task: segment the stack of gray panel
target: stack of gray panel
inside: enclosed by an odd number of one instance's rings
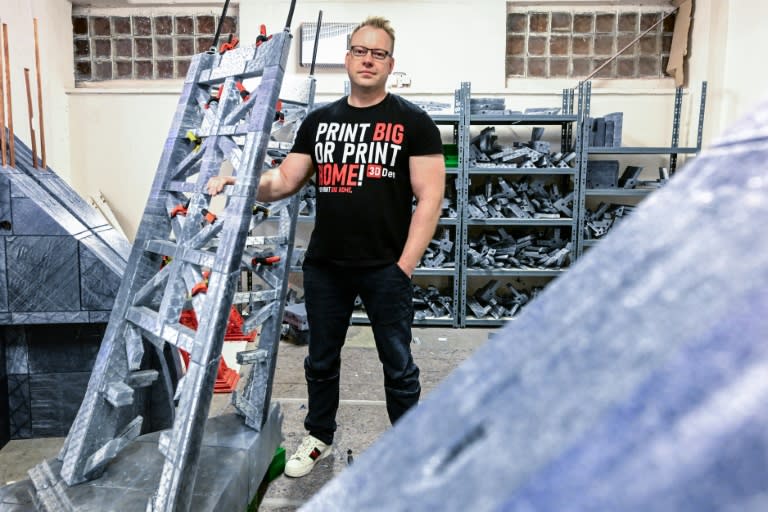
[[[493,98],[489,97],[487,98],[470,98],[470,113],[474,115],[483,114],[505,114],[505,102],[504,98]]]
[[[616,112],[597,118],[588,118],[587,122],[590,128],[588,136],[589,147],[620,147],[622,136],[623,112]]]

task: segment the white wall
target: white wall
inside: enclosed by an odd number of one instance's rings
[[[395,70],[407,73],[412,78],[412,88],[422,91],[452,92],[463,81],[471,80],[475,89],[501,90],[505,84],[504,53],[506,37],[506,0],[399,0],[381,1],[349,0],[344,1],[300,0],[297,5],[292,24],[294,40],[287,73],[307,74],[309,70],[298,66],[298,44],[301,22],[316,22],[319,10],[323,10],[323,22],[339,22],[358,23],[368,16],[379,15],[389,18],[396,32],[395,57]],[[257,2],[240,2],[243,41],[253,40],[260,23],[265,23],[270,31],[275,31],[285,26],[288,2],[284,0],[269,0]],[[318,92],[335,94],[342,90],[346,75],[343,69],[335,71],[317,69]],[[248,27],[245,21],[252,22]]]
[[[37,93],[34,48],[33,18],[38,17],[38,34],[40,53],[43,99],[43,118],[45,129],[47,164],[65,179],[72,180],[70,164],[69,113],[66,91],[73,86],[72,59],[71,4],[66,0],[0,0],[0,18],[8,27],[12,84],[13,116],[14,131],[27,145],[31,144],[28,123],[28,112],[24,68],[29,68],[35,118],[33,128],[38,133]],[[36,133],[38,153],[40,155],[40,134]]]
[[[768,89],[768,69],[760,56],[765,44],[765,29],[764,22],[768,17],[768,3],[763,0],[699,0],[694,13],[693,38],[695,43],[690,54],[691,79],[707,80],[709,88],[707,103],[707,123],[705,127],[705,140],[709,141],[748,112],[761,99],[765,99]]]
[[[483,0],[472,2],[449,0],[328,1],[299,0],[291,28],[297,41],[301,22],[314,22],[321,8],[324,22],[356,22],[373,13],[390,18],[396,31],[395,70],[407,72],[414,84],[404,95],[447,102],[462,81],[471,81],[473,94],[505,96],[508,108],[559,105],[561,88],[576,86],[575,81],[505,81],[504,68],[506,0]],[[83,195],[104,193],[130,238],[135,234],[180,92],[181,82],[166,82],[115,84],[99,87],[69,88],[66,102],[54,95],[47,103],[64,115],[69,107],[70,132],[64,128],[56,135],[70,141],[72,185]],[[768,5],[759,0],[698,0],[694,14],[690,57],[680,145],[695,145],[700,80],[709,80],[705,143],[754,103],[765,87],[766,68],[748,61],[760,47],[758,23],[766,18]],[[592,114],[599,115],[618,110],[625,113],[625,144],[669,145],[674,86],[671,80],[643,81],[594,81]],[[241,40],[254,41],[260,23],[266,24],[269,32],[279,31],[286,22],[288,0],[241,1],[239,7]],[[317,70],[319,100],[334,99],[342,93],[345,76],[343,70]],[[64,0],[34,0],[31,5],[41,9],[41,24],[71,26],[62,17]],[[71,34],[61,38],[57,57],[71,80]],[[309,70],[298,66],[298,45],[295,40],[287,71],[289,75],[305,76]],[[66,162],[60,162],[65,150],[57,147],[56,171],[67,170]],[[1,6],[10,3],[29,9],[27,0],[0,0]],[[665,161],[660,157],[642,162],[651,169]]]

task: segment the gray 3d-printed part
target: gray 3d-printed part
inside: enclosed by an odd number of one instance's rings
[[[568,511],[681,512],[709,510],[765,511],[768,443],[768,264],[764,222],[768,217],[768,181],[764,163],[768,158],[768,100],[730,132],[685,167],[668,185],[644,201],[566,274],[550,284],[518,317],[477,351],[424,400],[300,510],[309,512],[323,510]],[[716,250],[701,240],[718,240]]]
[[[282,263],[270,269],[255,269],[243,264],[253,218],[253,205],[273,124],[291,38],[288,28],[255,49],[239,49],[230,54],[200,54],[193,58],[138,232],[83,403],[60,454],[62,480],[69,486],[100,476],[110,461],[139,433],[146,400],[128,399],[129,389],[138,394],[143,386],[132,388],[124,383],[134,381],[137,364],[148,349],[156,351],[162,368],[157,384],[144,389],[152,393],[153,402],[166,403],[166,418],[173,418],[173,426],[157,439],[165,460],[159,481],[147,505],[148,510],[190,510],[200,457],[200,447],[220,359],[222,344],[241,271],[250,270],[274,291],[248,294],[251,301],[272,300],[271,316],[264,318],[259,344],[270,356],[263,365],[254,365],[259,389],[245,389],[246,423],[254,429],[262,429],[267,417],[281,320],[296,219],[287,214],[278,236],[271,240]],[[209,179],[219,173],[224,160],[231,161],[238,184],[228,188],[225,210],[217,215],[208,210],[210,198],[204,190]],[[260,76],[259,86],[245,100],[236,88],[239,80]],[[189,363],[179,389],[172,389],[180,377],[176,347],[189,352]],[[192,305],[199,321],[196,331],[181,324],[181,313]],[[187,132],[192,131],[202,140],[199,148],[188,144]],[[218,101],[204,107],[212,91],[222,86]],[[314,79],[309,80],[307,97],[314,97]],[[178,408],[174,406],[173,396],[179,396]],[[152,429],[165,427],[150,421]]]
[[[30,470],[31,480],[24,480],[0,488],[0,509],[22,512],[41,510],[63,512],[92,512],[110,510],[124,512],[144,512],[146,508],[146,497],[154,491],[163,463],[163,457],[158,447],[161,432],[155,432],[137,437],[110,465],[104,477],[88,481],[76,486],[69,486],[60,478],[61,462],[55,459],[47,460]],[[202,441],[201,456],[204,460],[216,462],[200,466],[200,476],[191,492],[195,510],[245,511],[256,493],[282,439],[280,430],[282,415],[277,405],[273,405],[261,432],[257,433],[243,424],[242,419],[233,414],[212,417],[208,420]]]
[[[84,200],[64,181],[49,168],[33,168],[31,151],[21,140],[15,137],[16,168],[4,167],[4,175],[22,192],[44,211],[67,232],[82,242],[110,269],[118,275],[122,275],[126,265],[126,257],[130,252],[130,245],[123,235],[119,233],[90,205]]]

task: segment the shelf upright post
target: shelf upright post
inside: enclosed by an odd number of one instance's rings
[[[675,94],[673,118],[671,148],[677,148],[679,145],[679,131],[681,115],[683,88],[677,86]],[[675,174],[677,163],[677,153],[670,153],[669,164],[669,172],[670,176]]]
[[[700,106],[698,123],[697,136],[697,150],[700,151],[701,150],[702,142],[704,119],[706,99],[707,89],[707,81],[702,81],[701,91]]]
[[[468,213],[467,209],[469,178],[468,173],[470,134],[470,110],[471,82],[462,82],[459,90],[457,107],[459,116],[458,131],[458,140],[459,172],[457,180],[457,205],[459,216],[456,231],[456,242],[457,248],[456,267],[458,279],[454,279],[454,307],[455,311],[454,327],[466,327],[467,260],[467,250],[468,234],[467,229]]]
[[[576,235],[576,245],[573,253],[577,259],[582,255],[586,208],[585,204],[588,152],[588,122],[590,110],[591,90],[591,81],[579,82],[578,89],[578,99],[579,103],[577,115],[577,124],[576,153],[578,158],[575,187],[576,201],[574,201],[574,215],[576,219],[575,227]]]
[[[572,150],[573,128],[573,124],[569,122],[562,125],[561,136],[561,151],[566,152]],[[562,112],[565,116],[573,113],[574,90],[572,89],[563,89],[562,98]]]

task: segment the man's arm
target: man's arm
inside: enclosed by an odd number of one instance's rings
[[[397,264],[408,276],[412,276],[414,270],[433,237],[441,212],[445,186],[445,171],[444,158],[442,154],[410,157],[409,163],[412,189],[417,200],[417,204],[413,213],[405,246]]]
[[[308,182],[314,172],[310,155],[299,153],[289,153],[280,166],[263,172],[260,179],[256,200],[266,202],[275,201],[289,196],[299,191],[304,184]],[[207,192],[212,195],[216,195],[222,191],[226,185],[234,185],[237,177],[229,176],[217,176],[210,179],[207,185]]]

